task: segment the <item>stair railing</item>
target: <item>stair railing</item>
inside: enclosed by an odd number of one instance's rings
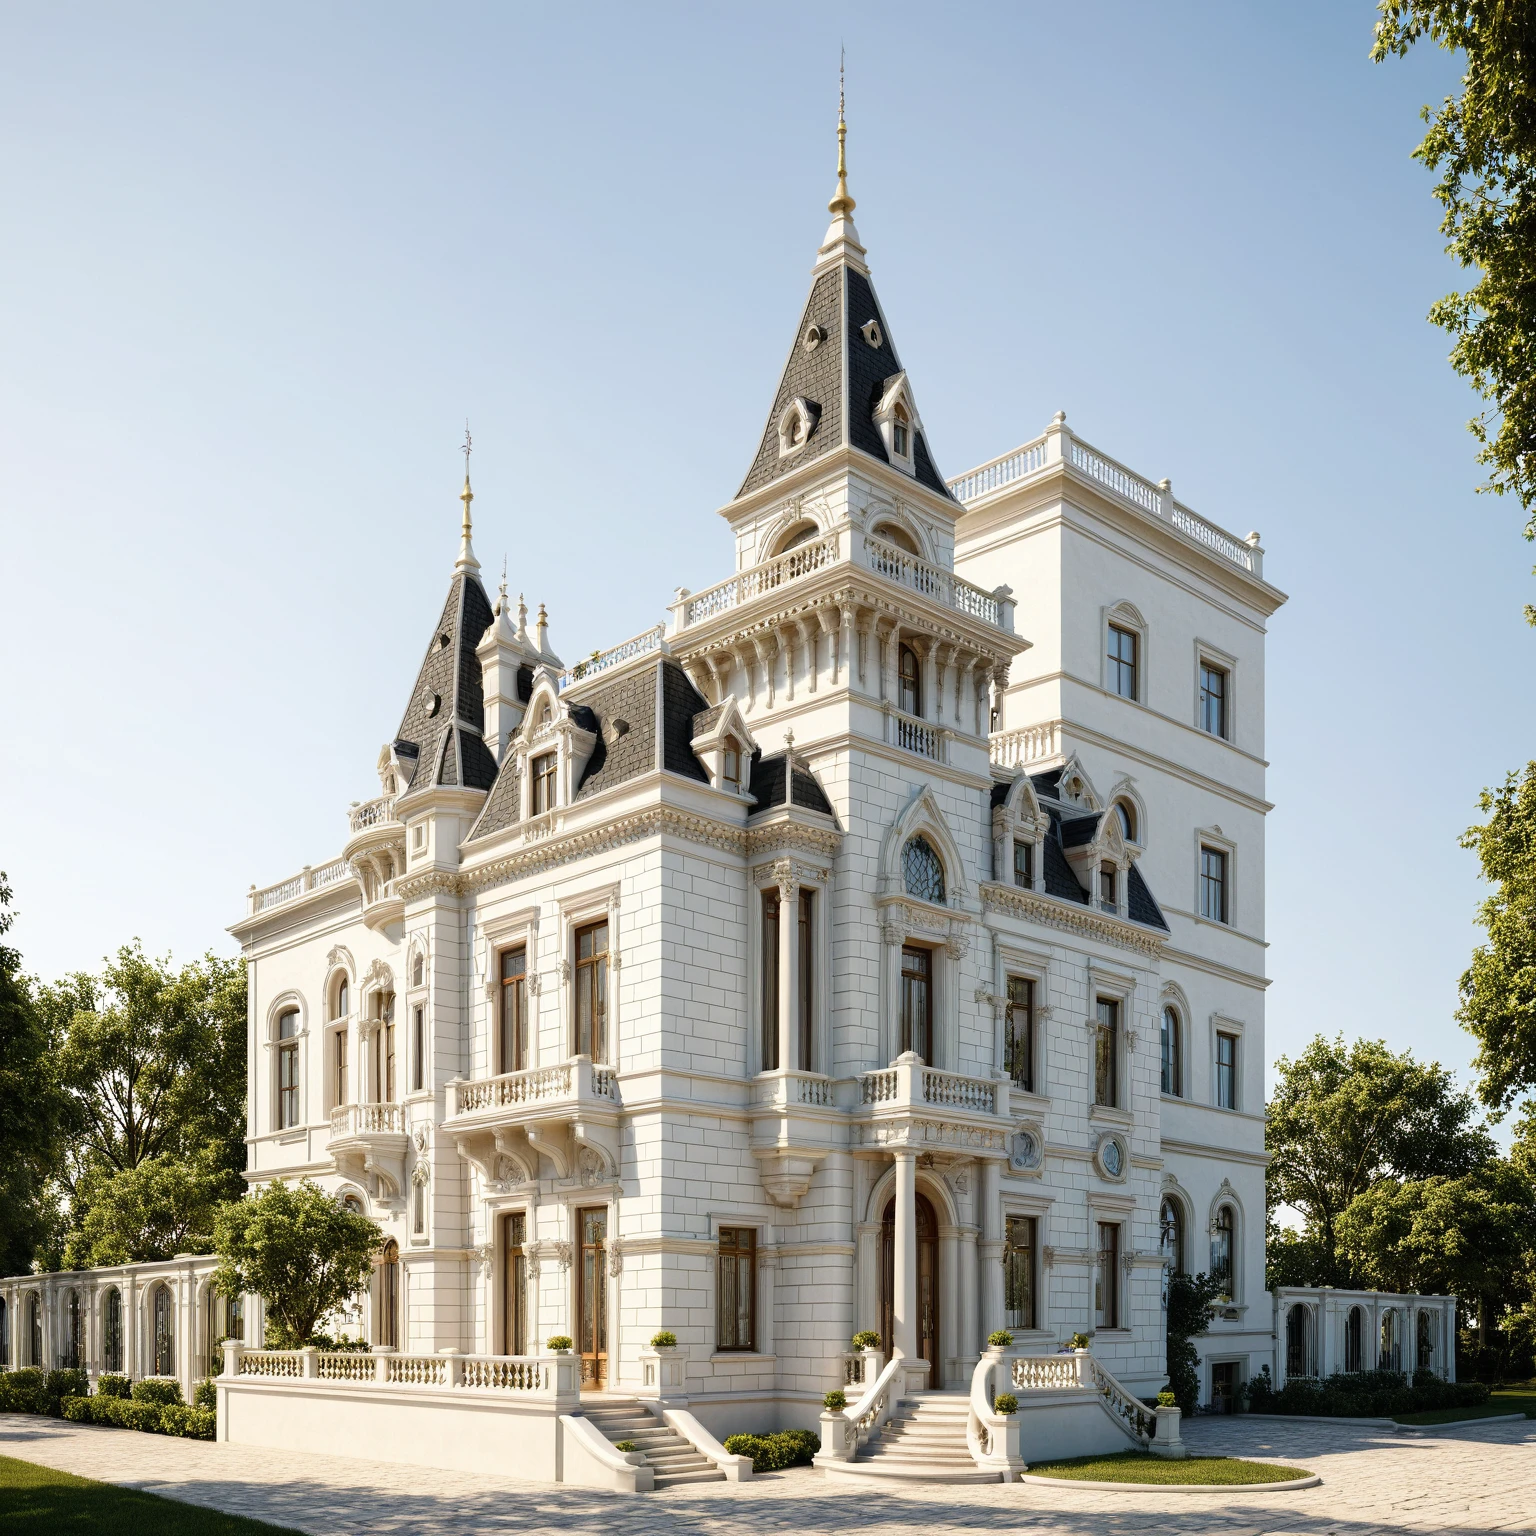
[[[1089,1354],[1084,1361],[1090,1383],[1097,1388],[1110,1414],[1133,1441],[1143,1448],[1149,1446],[1156,1429],[1157,1417],[1156,1410],[1137,1398],[1096,1359]]]
[[[999,1474],[1003,1482],[1012,1482],[1027,1469],[1020,1451],[1020,1425],[1018,1414],[998,1414],[993,1407],[1000,1370],[1010,1351],[990,1347],[982,1352],[972,1376],[967,1417],[967,1445],[979,1470]],[[1011,1383],[1011,1362],[1000,1378],[1006,1384]]]
[[[860,1445],[866,1442],[889,1418],[904,1386],[907,1361],[899,1356],[888,1362],[856,1402],[840,1410],[824,1410],[820,1416],[822,1446],[817,1459],[848,1461],[853,1459]]]

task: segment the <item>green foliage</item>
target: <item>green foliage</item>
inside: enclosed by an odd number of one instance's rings
[[[998,1349],[1004,1349],[1011,1348],[1014,1342],[1012,1333],[1007,1330],[995,1330],[987,1336],[987,1344],[989,1348]]]
[[[47,1411],[47,1376],[40,1368],[24,1367],[0,1374],[0,1410],[12,1412],[42,1413]]]
[[[1332,1417],[1385,1417],[1425,1410],[1475,1406],[1489,1400],[1489,1386],[1476,1382],[1447,1382],[1428,1371],[1418,1371],[1411,1380],[1405,1374],[1388,1371],[1368,1371],[1334,1375],[1321,1382],[1293,1377],[1277,1392],[1267,1370],[1243,1383],[1239,1395],[1253,1412]]]
[[[311,1333],[303,1342],[305,1346],[313,1346],[330,1353],[370,1353],[371,1347],[368,1342],[360,1339],[336,1338],[322,1332]]]
[[[847,1404],[846,1392],[842,1389],[834,1389],[824,1394],[823,1405],[825,1410],[834,1412],[843,1410]]]
[[[1010,1415],[1016,1412],[1018,1408],[1018,1401],[1017,1396],[1011,1393],[1002,1393],[995,1396],[993,1404],[994,1412],[1000,1415]]]
[[[274,1348],[293,1348],[312,1335],[319,1320],[359,1292],[369,1278],[372,1261],[382,1241],[382,1231],[373,1221],[344,1207],[307,1178],[294,1186],[277,1180],[249,1198],[223,1206],[215,1222],[214,1245],[220,1259],[214,1283],[224,1295],[260,1294],[266,1303],[268,1338]]]
[[[216,1430],[216,1416],[214,1412],[196,1407],[172,1404],[164,1406],[160,1409],[159,1431],[164,1434],[195,1439],[214,1440]]]
[[[138,1403],[151,1403],[159,1405],[182,1404],[183,1400],[181,1389],[178,1381],[162,1378],[153,1378],[136,1381],[131,1387],[131,1400]]]
[[[192,1406],[197,1409],[212,1412],[216,1411],[217,1403],[217,1388],[215,1380],[210,1378],[197,1383],[193,1390]]]
[[[852,1341],[852,1349],[859,1351],[878,1348],[880,1344],[880,1335],[872,1330],[862,1330],[854,1335]]]
[[[1522,1095],[1536,1093],[1536,763],[1528,763],[1522,773],[1511,773],[1500,787],[1482,792],[1478,804],[1488,819],[1464,832],[1460,845],[1477,853],[1483,877],[1494,891],[1480,906],[1476,917],[1489,939],[1474,951],[1470,968],[1460,977],[1458,1020],[1476,1038],[1480,1097],[1489,1108],[1502,1115]]]
[[[108,1373],[98,1377],[96,1396],[125,1399],[131,1397],[131,1381],[127,1375]]]
[[[1439,177],[1433,192],[1445,212],[1440,228],[1457,263],[1480,274],[1474,287],[1448,295],[1433,306],[1428,317],[1455,339],[1449,361],[1490,405],[1468,424],[1480,446],[1478,460],[1490,470],[1484,490],[1517,495],[1527,514],[1526,538],[1536,538],[1536,393],[1532,349],[1536,326],[1536,112],[1532,111],[1533,23],[1530,6],[1520,0],[1380,0],[1372,57],[1402,56],[1422,38],[1465,57],[1461,95],[1446,98],[1438,110],[1423,109],[1428,130],[1413,156]]]
[[[1158,1393],[1156,1400],[1157,1406],[1166,1408],[1177,1406],[1177,1396],[1173,1391],[1163,1390]]]
[[[627,1439],[615,1443],[615,1449],[622,1453],[637,1453],[640,1449],[637,1443]]]
[[[732,1435],[725,1440],[724,1448],[729,1454],[751,1456],[755,1473],[763,1473],[799,1465],[809,1465],[821,1447],[819,1437],[810,1431],[795,1429],[765,1435],[747,1434]]]
[[[86,1396],[73,1395],[64,1397],[61,1401],[62,1416],[67,1420],[74,1422],[90,1423],[94,1421],[93,1404],[92,1399]]]
[[[1166,1315],[1166,1364],[1168,1383],[1166,1388],[1185,1415],[1194,1415],[1198,1405],[1200,1384],[1198,1351],[1193,1341],[1206,1333],[1214,1316],[1215,1304],[1223,1290],[1222,1282],[1202,1274],[1194,1276],[1176,1271],[1168,1276]]]
[[[669,1330],[661,1330],[652,1336],[650,1343],[652,1348],[658,1349],[676,1347],[678,1343],[677,1335]]]
[[[567,1350],[573,1348],[573,1340],[567,1335],[554,1335],[547,1340],[547,1348],[552,1351]]]
[[[1497,1149],[1479,1121],[1471,1096],[1458,1090],[1450,1073],[1437,1064],[1419,1064],[1410,1053],[1394,1054],[1383,1041],[1327,1039],[1319,1034],[1299,1057],[1276,1062],[1277,1085],[1268,1108],[1266,1147],[1270,1155],[1267,1190],[1270,1210],[1285,1203],[1302,1213],[1309,1246],[1278,1254],[1281,1260],[1316,1262],[1316,1272],[1291,1282],[1349,1287],[1358,1284],[1338,1241],[1338,1222],[1352,1200],[1385,1178],[1410,1179],[1463,1175],[1495,1158]]]
[[[1311,1476],[1307,1469],[1229,1457],[1197,1457],[1175,1460],[1144,1451],[1129,1451],[1030,1464],[1029,1475],[1072,1481],[1089,1481],[1152,1485],[1191,1485],[1228,1486],[1257,1483],[1290,1481]]]
[[[56,1267],[56,1257],[44,1251],[56,1247],[60,1218],[51,1177],[60,1157],[63,1109],[47,1023],[35,1000],[32,985],[22,973],[20,953],[0,942],[0,1274],[29,1272],[40,1257],[43,1267]],[[0,871],[0,939],[12,927],[11,889],[4,873]]]
[[[88,1373],[83,1369],[65,1368],[48,1371],[45,1382],[46,1412],[54,1416],[60,1415],[62,1399],[68,1395],[88,1395],[90,1390]]]
[[[213,1225],[218,1208],[230,1195],[228,1172],[208,1164],[205,1153],[188,1159],[165,1153],[146,1159],[133,1168],[110,1173],[98,1167],[88,1170],[77,1184],[78,1223],[68,1238],[63,1261],[66,1268],[86,1268],[168,1258],[180,1253],[206,1253],[211,1249]]]
[[[162,1409],[160,1405],[150,1402],[113,1400],[113,1421],[120,1426],[144,1432],[159,1432],[160,1428]]]
[[[1074,1332],[1069,1340],[1071,1349],[1085,1349],[1090,1347],[1090,1337],[1087,1333],[1079,1332]]]

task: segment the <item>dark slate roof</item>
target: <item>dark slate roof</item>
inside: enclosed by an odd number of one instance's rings
[[[663,724],[662,731],[662,769],[699,782],[710,783],[709,774],[692,752],[693,721],[707,703],[680,666],[668,659],[659,666]]]
[[[704,735],[716,726],[726,710],[726,705],[716,705],[705,709],[696,714],[692,722],[692,731],[694,739]]]
[[[456,572],[396,734],[396,751],[404,759],[416,756],[419,764],[411,788],[440,784],[489,789],[496,776],[496,764],[483,741],[484,715],[482,671],[474,649],[493,619],[492,607],[477,577]]]
[[[754,815],[786,804],[785,790],[787,753],[781,752],[765,757],[760,749],[753,754],[748,789],[757,802],[753,810]],[[834,815],[832,806],[815,776],[801,764],[796,763],[791,779],[791,800],[793,805],[830,816]]]
[[[1133,921],[1169,931],[1169,927],[1156,901],[1145,882],[1137,866],[1133,864],[1130,868],[1127,883],[1128,913]]]
[[[841,262],[816,277],[791,346],[756,455],[737,494],[738,499],[846,443],[885,463],[890,459],[872,417],[888,380],[903,370],[889,328],[868,277]],[[815,423],[803,450],[780,458],[778,421],[788,404],[798,396],[814,406]],[[923,431],[916,432],[914,447],[915,478],[930,490],[948,499],[950,494],[935,465]],[[879,321],[881,346],[871,348],[861,330],[872,319]],[[803,338],[814,323],[826,337],[814,350],[806,351]]]
[[[1063,769],[1059,767],[1036,775],[1031,775],[1031,781],[1038,795],[1053,799],[1058,798],[1058,786]]]
[[[1060,838],[1063,848],[1073,848],[1082,846],[1092,841],[1102,818],[1099,812],[1059,820]]]
[[[1088,905],[1090,899],[1089,894],[1081,885],[1062,848],[1060,817],[1054,812],[1049,812],[1050,826],[1044,844],[1044,881],[1047,894]]]

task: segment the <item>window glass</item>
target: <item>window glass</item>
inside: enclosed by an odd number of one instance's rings
[[[334,1017],[339,1019],[347,1017],[349,1011],[349,986],[347,977],[343,975],[337,986],[336,995],[336,1004]]]
[[[1024,888],[1033,887],[1034,845],[1026,841],[1017,839],[1013,843],[1013,879],[1016,886]]]
[[[1116,801],[1114,811],[1122,836],[1126,841],[1134,843],[1136,839],[1136,823],[1134,810],[1125,801]]]
[[[722,782],[732,786],[738,786],[741,778],[740,753],[734,742],[725,746],[722,755]]]
[[[1117,912],[1118,908],[1116,897],[1117,873],[1114,865],[1101,865],[1099,873],[1100,893],[1100,903],[1102,910],[1112,913]]]
[[[417,1006],[413,1013],[412,1068],[412,1085],[414,1091],[421,1091],[424,1080],[424,1007]]]
[[[752,1351],[755,1347],[756,1230],[751,1228],[721,1227],[717,1263],[717,1349],[724,1351]]]
[[[1129,699],[1138,699],[1138,634],[1111,624],[1109,628],[1107,655],[1110,691]]]
[[[1223,851],[1202,846],[1200,874],[1200,915],[1209,920],[1224,923],[1228,921],[1227,881],[1227,854]]]
[[[1098,1226],[1098,1260],[1096,1265],[1094,1287],[1095,1323],[1096,1329],[1114,1329],[1119,1327],[1118,1303],[1120,1230],[1118,1224],[1100,1222]]]
[[[1217,1033],[1216,1085],[1218,1107],[1237,1109],[1237,1036],[1225,1033]]]
[[[922,691],[918,658],[911,646],[901,645],[899,649],[899,705],[904,712],[913,716],[922,717]]]
[[[1167,1269],[1173,1272],[1185,1272],[1182,1216],[1177,1204],[1172,1198],[1163,1198],[1160,1209],[1159,1253]]]
[[[1233,1293],[1234,1223],[1233,1213],[1230,1206],[1223,1206],[1218,1212],[1212,1231],[1210,1277],[1221,1286],[1220,1300],[1231,1302]]]
[[[1228,675],[1224,669],[1202,662],[1200,669],[1200,724],[1202,729],[1216,736],[1225,737],[1227,733],[1227,717],[1226,708]]]
[[[1162,1014],[1161,1035],[1161,1091],[1172,1096],[1182,1096],[1181,1047],[1179,1016],[1173,1007],[1165,1007]]]
[[[1006,1325],[1010,1330],[1032,1329],[1037,1326],[1034,1282],[1035,1270],[1036,1221],[1034,1217],[1009,1215],[1005,1227],[1004,1268]]]
[[[332,1033],[333,1081],[336,1106],[342,1106],[350,1103],[348,1071],[349,1045],[349,1035],[346,1029],[338,1029]]]
[[[556,799],[556,770],[557,754],[550,752],[534,758],[531,764],[531,815],[540,815],[554,808]]]
[[[781,954],[779,931],[781,898],[776,887],[770,887],[762,892],[762,944],[761,961],[762,983],[762,1031],[761,1044],[762,1070],[777,1071],[779,1064],[779,975]]]
[[[799,1059],[796,1067],[802,1071],[815,1071],[812,1061],[813,1051],[813,891],[803,888],[799,891],[798,910],[798,982],[797,1015]]]
[[[1005,1029],[1005,1068],[1011,1081],[1023,1089],[1033,1092],[1034,1022],[1033,981],[1027,977],[1011,976],[1007,978],[1007,1007]]]
[[[608,1058],[607,1017],[608,1007],[608,924],[606,920],[578,930],[576,938],[577,955],[576,980],[576,1052],[590,1056],[595,1063],[606,1063]]]
[[[1118,1043],[1118,1000],[1097,999],[1097,1027],[1095,1033],[1095,1104],[1106,1107],[1115,1107],[1117,1099]]]
[[[937,853],[925,838],[918,836],[909,840],[903,851],[903,877],[907,894],[918,899],[944,905],[946,899],[944,869]]]
[[[501,952],[500,1007],[499,1072],[505,1073],[524,1070],[527,1065],[527,959],[525,947]]]
[[[931,1061],[932,987],[932,953],[927,949],[904,945],[902,952],[900,1044],[901,1052],[914,1051],[926,1062]]]
[[[280,1017],[278,1029],[279,1040],[278,1061],[278,1129],[292,1128],[298,1124],[299,1110],[299,1064],[297,1039],[299,1016],[297,1011],[288,1011]]]

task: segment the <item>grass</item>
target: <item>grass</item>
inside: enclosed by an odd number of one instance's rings
[[[0,1528],[9,1536],[277,1536],[286,1529],[129,1489],[86,1479],[18,1459],[0,1456]]]
[[[1456,1423],[1520,1413],[1524,1413],[1529,1418],[1536,1418],[1536,1387],[1527,1385],[1495,1389],[1487,1403],[1472,1407],[1431,1410],[1395,1416],[1395,1422],[1407,1425],[1430,1425]]]
[[[1108,1455],[1083,1457],[1030,1465],[1028,1475],[1070,1480],[1146,1484],[1198,1484],[1216,1486],[1288,1481],[1312,1475],[1304,1469],[1223,1457],[1192,1457],[1176,1461],[1136,1450]]]

